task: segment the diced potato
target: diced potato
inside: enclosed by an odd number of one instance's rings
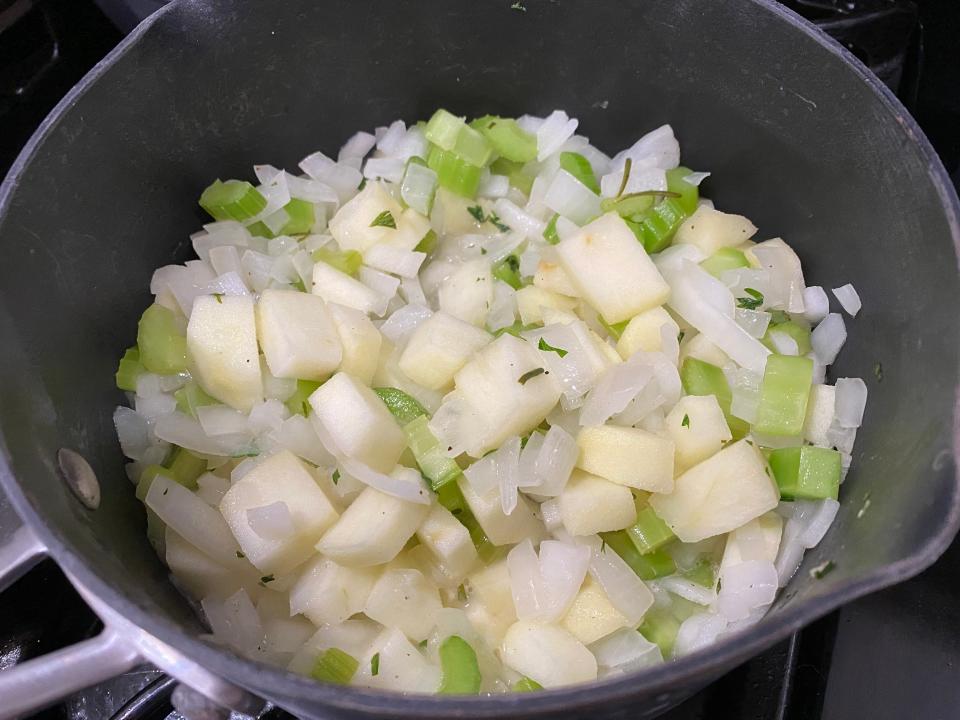
[[[316,549],[343,565],[357,567],[366,567],[389,562],[398,554],[425,518],[429,510],[427,505],[408,502],[381,492],[368,486],[352,503],[316,545]]]
[[[572,311],[578,306],[578,301],[574,298],[569,297],[532,285],[521,288],[514,294],[522,324],[527,325],[543,324],[543,308],[551,308],[563,311]]]
[[[455,577],[464,577],[477,561],[477,553],[467,529],[443,505],[435,504],[415,534],[421,543],[429,549],[448,573]]]
[[[341,363],[342,347],[338,332],[322,299],[312,294],[278,289],[267,289],[262,292],[256,307],[256,318],[259,341],[271,374],[276,377],[312,380],[325,380]]]
[[[373,313],[383,301],[380,294],[358,280],[336,269],[324,262],[316,262],[313,268],[313,282],[312,293],[320,297],[328,303],[335,303],[358,310],[364,313]]]
[[[625,361],[638,351],[659,352],[662,348],[662,327],[667,326],[671,334],[675,337],[679,334],[679,326],[663,307],[656,307],[641,313],[632,318],[622,333],[616,347],[618,353]]]
[[[616,483],[643,490],[662,493],[671,491],[673,487],[674,447],[672,440],[635,428],[612,426],[584,427],[576,439],[581,452],[576,466],[586,471]]]
[[[636,513],[631,492],[628,487],[579,470],[574,470],[559,498],[560,513],[564,527],[571,535],[578,536],[587,535],[626,528],[636,520]]]
[[[259,576],[251,565],[228,568],[220,564],[192,545],[170,528],[165,527],[165,562],[176,579],[176,584],[197,601],[212,595],[230,596],[236,589],[243,588],[250,594],[254,593]]]
[[[411,208],[406,208],[397,220],[397,232],[388,237],[384,244],[412,252],[428,232],[432,229],[429,220]]]
[[[493,210],[493,202],[482,198],[472,199],[465,198],[444,188],[438,188],[435,197],[431,218],[432,224],[439,235],[449,237],[470,234],[490,234],[498,231],[491,223],[477,223],[476,219],[469,211],[470,207],[479,206],[483,212],[485,216]]]
[[[676,478],[674,490],[671,494],[653,494],[649,501],[657,514],[683,542],[695,542],[734,530],[775,507],[779,500],[779,493],[763,455],[748,438],[727,446],[706,460],[694,466]]]
[[[302,462],[288,450],[282,450],[258,464],[234,483],[224,496],[220,504],[220,510],[247,559],[262,572],[280,574],[290,571],[309,557],[313,547],[327,529],[337,521],[338,515],[333,506]],[[292,521],[293,533],[287,538],[264,538],[257,534],[248,522],[247,510],[281,502],[286,504]]]
[[[721,573],[727,567],[747,561],[760,560],[770,562],[775,562],[780,545],[783,526],[783,519],[776,512],[767,512],[728,534],[721,562]]]
[[[533,280],[533,286],[569,297],[578,297],[577,291],[570,279],[551,253],[551,259],[547,259],[545,252],[537,267]]]
[[[628,627],[630,623],[613,605],[600,584],[592,576],[587,575],[582,586],[573,601],[568,611],[561,621],[561,625],[583,644],[588,645],[624,627]]]
[[[250,296],[223,296],[203,295],[196,298],[187,328],[187,342],[195,379],[208,394],[238,410],[246,412],[263,399],[263,393],[253,300]]]
[[[706,258],[722,248],[736,246],[751,238],[758,230],[745,216],[722,212],[702,205],[677,229],[674,239],[674,244],[691,244],[703,251]]]
[[[406,446],[406,438],[387,407],[374,391],[355,378],[343,372],[339,372],[318,388],[308,399],[314,412],[310,419],[323,428],[344,455],[360,461],[381,472],[386,473],[393,469]]]
[[[531,504],[521,495],[512,513],[508,515],[503,512],[498,489],[494,488],[491,492],[483,496],[478,495],[464,478],[460,478],[457,482],[469,507],[489,540],[495,545],[507,545],[516,543],[528,537],[537,538],[541,534],[542,525],[534,514]]]
[[[686,358],[691,357],[717,366],[722,367],[729,361],[729,357],[703,334],[693,333],[684,339],[680,347],[679,363],[681,367]]]
[[[441,609],[442,605],[437,588],[425,578],[420,571],[409,569],[387,569],[378,579],[371,590],[363,612],[372,619],[389,628],[397,628],[412,640],[418,642],[427,638],[434,624],[435,614]]]
[[[479,327],[484,326],[493,298],[493,281],[489,262],[484,259],[478,259],[464,263],[455,269],[452,274],[441,283],[438,293],[439,308],[448,314],[463,321]]]
[[[388,242],[398,233],[397,229],[382,225],[374,227],[373,222],[385,212],[390,212],[396,226],[404,209],[385,189],[381,182],[368,182],[363,190],[342,206],[329,222],[329,231],[343,250],[355,250],[361,252],[375,244]]]
[[[517,619],[515,607],[512,596],[509,575],[505,559],[502,559],[477,571],[468,577],[466,584],[468,591],[468,602],[465,610],[473,626],[486,640],[490,647],[498,647],[508,629]]]
[[[803,432],[804,439],[819,447],[831,447],[832,445],[828,437],[828,431],[832,423],[835,410],[835,386],[821,384],[815,384],[811,386]]]
[[[378,569],[368,568],[344,567],[327,558],[318,557],[305,567],[290,591],[289,602],[289,615],[303,614],[316,625],[337,624],[363,610],[371,590],[379,574]]]
[[[473,355],[492,340],[492,336],[484,330],[443,312],[437,312],[419,326],[410,337],[399,359],[399,366],[402,372],[415,382],[429,389],[442,390],[452,385],[454,376]]]
[[[404,635],[399,629],[388,628],[375,640],[368,655],[361,660],[361,665],[364,669],[359,680],[370,687],[401,692],[422,693],[435,693],[439,686],[441,677],[439,667],[430,663]],[[378,674],[374,676],[369,674],[370,658],[375,653],[379,655]]]
[[[353,308],[331,303],[327,306],[339,336],[342,347],[342,357],[340,369],[356,378],[361,382],[369,385],[376,370],[382,339],[382,335],[366,314]]]
[[[585,299],[611,324],[627,320],[644,311],[663,304],[671,291],[654,264],[625,222],[614,212],[610,212],[585,226],[580,231],[564,240],[556,248],[561,265],[581,297]]]
[[[732,435],[722,411],[714,394],[705,396],[683,396],[666,417],[665,427],[675,446],[675,472],[679,473],[709,457],[721,449],[724,443],[732,439]]]
[[[519,621],[509,628],[500,647],[500,656],[505,665],[519,673],[536,681],[545,688],[550,688],[593,680],[597,677],[597,663],[592,653],[568,631],[559,627],[526,621]]]

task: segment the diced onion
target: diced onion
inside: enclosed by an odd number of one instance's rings
[[[720,589],[716,601],[716,610],[731,622],[745,619],[750,615],[751,611],[769,606],[774,600],[778,586],[778,573],[773,563],[766,560],[750,560],[720,568]]]
[[[811,335],[811,343],[813,351],[824,365],[831,365],[834,361],[846,340],[847,334],[845,324],[841,315],[837,313],[830,313],[824,319],[813,331]]]
[[[803,315],[805,319],[812,323],[818,323],[824,319],[829,311],[829,299],[824,289],[820,286],[807,286],[803,293],[803,300],[805,308]]]
[[[649,641],[633,628],[623,628],[591,644],[589,648],[594,654],[603,676],[623,674],[662,663],[663,657],[659,646]]]
[[[838,425],[843,428],[859,428],[862,423],[868,394],[867,387],[863,380],[859,378],[838,378],[835,384],[835,419]]]
[[[409,304],[402,307],[391,315],[380,327],[380,332],[396,345],[403,344],[416,328],[433,315],[430,309],[422,305]]]
[[[386,494],[417,504],[429,504],[430,497],[426,490],[420,473],[412,469],[399,466],[389,475],[381,473],[360,462],[350,458],[340,457],[340,465],[342,470],[361,482]]]
[[[246,509],[246,516],[247,522],[254,533],[265,540],[274,541],[281,541],[290,538],[295,531],[291,514],[287,502],[277,501],[267,505]]]
[[[600,198],[592,191],[568,172],[560,169],[554,176],[545,194],[543,201],[547,207],[578,224],[583,224],[600,214]]]
[[[536,130],[538,152],[537,157],[538,161],[542,161],[555,152],[573,135],[578,125],[578,121],[569,117],[564,111],[554,110],[540,125]]]

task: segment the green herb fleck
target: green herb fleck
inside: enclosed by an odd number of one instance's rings
[[[602,540],[600,551],[602,553],[606,551],[607,543],[606,541],[603,537]]]
[[[390,210],[386,210],[382,212],[371,222],[370,227],[387,227],[392,229],[396,229],[396,222]]]
[[[380,652],[374,654],[371,658],[371,675],[376,677],[379,673]]]
[[[335,469],[335,470],[332,475],[332,481],[334,485],[337,485],[341,477],[339,469]]]
[[[784,311],[780,310],[773,310],[769,312],[771,316],[770,323],[772,325],[776,325],[784,323],[789,321],[789,317]]]
[[[632,159],[628,157],[625,162],[621,184],[617,193],[616,198],[620,198],[622,195],[627,185],[629,176],[632,168]]]
[[[690,419],[688,414],[684,414],[683,418],[681,423],[682,427],[689,428],[690,426]]]
[[[527,9],[521,0],[516,0],[512,5],[511,3],[510,9],[517,11],[526,13]]]
[[[520,376],[518,381],[522,386],[529,380],[533,378],[546,372],[545,368],[541,367],[529,371]]]
[[[426,648],[428,644],[428,640],[424,638],[418,645],[419,649],[424,649]]]
[[[874,364],[874,374],[878,382],[882,382],[884,375],[882,364],[879,361]]]
[[[751,288],[744,288],[744,292],[748,294],[750,297],[745,297],[737,298],[738,307],[742,308],[742,309],[755,310],[763,304],[764,300],[763,294],[755,289]]]
[[[366,186],[367,182],[367,178],[362,178],[362,179],[357,188],[358,191],[362,191]]]
[[[499,217],[496,213],[492,213],[487,217],[488,221],[492,224],[501,232],[506,232],[510,231],[510,227],[501,221]]]
[[[273,574],[269,574],[269,575],[262,576],[260,579],[260,583],[265,585],[266,584],[271,582],[275,580],[275,576]]]
[[[462,583],[458,588],[458,599],[462,602],[467,602],[467,595],[465,587]]]
[[[553,352],[557,353],[560,358],[564,357],[568,354],[567,350],[553,346],[547,343],[545,339],[541,337],[538,343],[538,348],[542,351],[549,352]]]
[[[483,209],[479,205],[475,205],[467,208],[467,210],[474,219],[479,223],[483,223],[486,218]]]
[[[244,553],[238,550],[237,552],[236,550],[236,557],[239,559],[243,559],[246,557]]]
[[[480,251],[481,253],[481,255],[486,255],[488,252],[486,248],[481,247]]]
[[[213,293],[213,295],[216,300],[218,304],[222,304],[223,293]]]
[[[821,579],[835,569],[836,565],[832,560],[829,560],[811,569],[810,576],[815,579]]]
[[[686,332],[681,330],[678,334],[678,343],[683,341]]]

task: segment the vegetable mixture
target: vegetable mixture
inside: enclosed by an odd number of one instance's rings
[[[334,160],[318,152],[303,159],[297,173],[255,165],[256,182],[217,179],[198,201],[213,221],[191,237],[198,259],[157,269],[149,286],[154,297],[115,376],[131,402],[114,417],[130,478],[146,508],[148,537],[183,592],[197,601],[217,643],[323,681],[410,692],[466,694],[533,691],[625,673],[689,653],[758,621],[831,524],[867,398],[862,379],[824,380],[847,335],[823,288],[806,285],[798,256],[780,237],[756,243],[757,228],[745,217],[718,211],[698,190],[709,174],[680,166],[679,144],[666,124],[610,158],[575,132],[579,123],[560,110],[541,117],[463,119],[440,109],[428,121],[407,127],[402,121],[351,137]],[[861,307],[850,285],[833,291],[848,316]]]

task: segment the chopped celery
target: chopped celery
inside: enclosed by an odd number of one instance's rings
[[[466,502],[466,501],[456,482],[448,482],[440,487],[437,491],[437,498],[439,503],[451,512],[463,526],[467,528],[479,556],[486,563],[490,563],[501,554],[501,550],[488,539]]]
[[[561,168],[575,177],[581,183],[589,189],[595,194],[599,195],[600,188],[589,160],[581,154],[573,152],[561,152],[559,159]]]
[[[267,226],[264,222],[258,221],[247,226],[248,231],[252,236],[271,239],[276,236]]]
[[[445,150],[453,150],[462,129],[466,126],[463,117],[458,117],[443,109],[438,109],[427,123],[424,132],[426,139],[435,145]]]
[[[465,640],[458,636],[453,635],[448,637],[440,644],[439,655],[441,667],[441,682],[438,693],[443,694],[478,694],[481,684],[481,675],[475,651]]]
[[[219,402],[206,393],[196,382],[192,381],[173,393],[177,403],[177,407],[180,411],[196,418],[196,409],[202,406],[216,404]]]
[[[290,200],[283,208],[289,215],[289,219],[280,230],[279,235],[300,235],[309,233],[313,226],[315,221],[315,212],[313,204],[305,200],[295,198]]]
[[[422,415],[405,425],[403,429],[407,437],[409,447],[423,475],[429,482],[433,490],[437,491],[444,485],[456,479],[462,472],[455,460],[445,455],[442,450],[437,439],[429,429],[427,415]]]
[[[530,194],[535,176],[525,173],[523,163],[511,161],[504,157],[500,157],[490,167],[491,173],[507,176],[511,185],[522,192],[526,195]]]
[[[425,415],[426,411],[418,401],[405,392],[393,387],[374,388],[374,390],[400,425],[404,426],[412,422],[421,416]]]
[[[438,240],[437,233],[431,229],[419,242],[415,248],[416,252],[423,252],[427,254],[431,253],[436,247]]]
[[[175,451],[173,457],[168,466],[169,470],[167,474],[180,484],[191,490],[197,490],[197,480],[207,469],[207,461],[194,455],[179,446]]]
[[[628,218],[641,214],[653,207],[656,193],[650,192],[641,192],[615,198],[605,198],[601,200],[601,210],[604,212],[614,211],[623,217]]]
[[[760,396],[753,428],[756,432],[781,436],[795,436],[802,433],[813,374],[813,360],[806,357],[774,355],[768,357],[760,389]]]
[[[769,463],[783,498],[788,500],[799,499],[817,500],[828,498],[837,500],[841,474],[841,455],[836,450],[810,446],[774,449],[769,456]]]
[[[672,558],[661,550],[648,553],[644,555],[639,552],[632,539],[624,529],[619,531],[599,533],[604,543],[620,556],[642,580],[651,580],[672,574],[677,570]]]
[[[481,179],[482,167],[472,165],[455,153],[435,145],[430,150],[427,160],[429,167],[437,173],[439,187],[443,187],[459,195],[469,198],[475,197]]]
[[[523,285],[519,270],[520,265],[519,260],[516,255],[511,254],[502,260],[494,264],[492,270],[493,277],[506,283],[515,290],[520,289]]]
[[[355,276],[362,264],[362,256],[357,250],[336,250],[326,247],[320,247],[312,253],[312,259],[316,262],[323,262],[348,275]]]
[[[358,669],[359,663],[355,658],[338,648],[328,648],[318,656],[311,672],[311,677],[319,681],[344,685],[348,684]]]
[[[701,267],[716,278],[720,278],[723,272],[739,268],[745,268],[749,267],[749,263],[744,253],[734,248],[727,247],[721,248],[708,258],[700,263]]]
[[[689,395],[714,395],[724,414],[734,439],[739,439],[745,436],[749,429],[748,424],[741,419],[734,416],[730,412],[732,393],[726,378],[721,368],[695,358],[689,357],[684,360],[680,373],[684,392]]]
[[[146,371],[140,360],[140,353],[138,348],[135,346],[126,350],[119,363],[117,371],[115,375],[116,385],[119,389],[132,392],[136,391],[136,383],[138,376]]]
[[[672,652],[680,624],[668,608],[655,606],[647,611],[638,630],[647,640],[659,646],[664,657],[668,657]]]
[[[599,321],[611,336],[615,339],[619,340],[630,321],[630,320],[623,321],[616,323],[610,324],[603,320],[602,316],[598,316]]]
[[[542,690],[543,686],[536,681],[528,677],[525,676],[513,684],[512,690],[515,692],[530,692]]]
[[[199,200],[199,205],[218,221],[229,220],[244,221],[253,217],[262,211],[266,206],[267,202],[263,195],[247,181],[231,180],[222,183],[218,178],[204,190]]]
[[[635,524],[625,530],[640,554],[647,554],[658,549],[675,538],[674,534],[662,519],[657,516],[652,507],[648,506],[639,511]]]
[[[682,166],[666,171],[667,187],[669,192],[678,193],[680,197],[676,199],[687,215],[693,214],[696,210],[699,198],[699,191],[697,186],[687,182],[684,178],[690,175],[692,171],[688,168]]]
[[[639,216],[624,219],[637,238],[643,245],[646,251],[651,254],[660,252],[668,247],[678,227],[689,216],[678,198],[668,197]]]
[[[545,229],[542,234],[544,238],[549,244],[554,245],[559,244],[559,239],[556,227],[557,221],[560,216],[559,213],[555,213],[548,222]]]
[[[514,119],[488,115],[476,119],[470,123],[471,127],[483,134],[492,145],[497,154],[510,161],[523,163],[535,160],[537,155],[537,141],[535,136],[521,129]]]
[[[809,328],[804,327],[797,323],[792,321],[786,321],[778,323],[771,324],[761,342],[772,351],[776,351],[771,339],[771,333],[776,332],[780,332],[785,334],[792,338],[797,344],[799,355],[806,355],[812,350],[811,339],[811,332]]]
[[[309,396],[322,384],[321,382],[298,379],[295,392],[285,402],[287,409],[293,414],[309,415],[310,407],[308,400]]]
[[[138,325],[138,345],[141,363],[150,372],[161,374],[174,374],[187,369],[187,350],[186,339],[179,328],[176,315],[170,309],[153,303],[142,315]]]
[[[703,612],[704,608],[703,606],[686,599],[678,595],[670,593],[670,602],[669,609],[671,614],[681,623],[692,616]]]
[[[714,587],[716,579],[714,564],[709,560],[705,558],[701,558],[689,569],[682,573],[683,577],[695,583],[707,588]]]
[[[464,161],[474,166],[485,167],[490,163],[493,155],[493,147],[483,134],[468,126],[464,126],[458,136],[453,151]]]

